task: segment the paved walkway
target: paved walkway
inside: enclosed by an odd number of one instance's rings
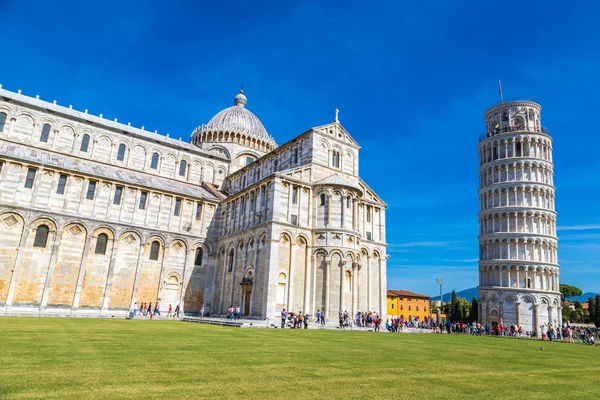
[[[203,318],[186,316],[182,318],[182,321],[226,326],[244,328],[262,328],[281,329],[281,319],[271,320],[253,320],[247,319],[229,320],[224,317],[207,317]],[[320,325],[313,322],[309,322],[308,329],[341,330],[340,329],[337,323],[332,323],[328,320],[325,325]],[[373,328],[353,326],[341,329],[343,331],[359,331],[372,332]],[[423,329],[405,328],[402,333],[431,333],[431,329]],[[386,332],[384,327],[380,332]],[[289,329],[287,325],[285,329]]]

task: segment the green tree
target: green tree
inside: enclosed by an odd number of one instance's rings
[[[582,293],[581,289],[577,287],[565,284],[559,284],[559,289],[563,297],[563,301],[565,301],[572,297],[580,296]]]
[[[594,319],[594,323],[596,327],[600,327],[600,294],[597,294],[596,297],[595,302]]]
[[[454,321],[458,321],[459,315],[459,307],[458,300],[456,294],[456,293],[453,289],[451,299],[451,319]]]
[[[596,305],[595,298],[591,297],[589,297],[588,300],[588,318],[587,322],[590,323],[594,323],[595,319],[595,309]]]
[[[563,321],[568,322],[574,322],[572,314],[573,312],[569,306],[569,305],[563,303],[562,306],[562,317]]]
[[[478,302],[476,298],[474,297],[472,298],[471,307],[470,318],[470,322],[473,322],[478,320]]]

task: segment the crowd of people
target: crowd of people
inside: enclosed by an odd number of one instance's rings
[[[429,317],[422,320],[416,319],[405,319],[401,317],[393,317],[385,321],[385,329],[390,332],[402,332],[408,328],[413,329],[430,330],[434,333],[459,334],[464,334],[482,336],[497,336],[529,338],[535,336],[534,332],[526,331],[521,327],[514,324],[499,324],[492,326],[488,324],[483,325],[477,322],[447,321],[442,320],[438,324],[435,318]],[[551,324],[545,324],[540,327],[542,340],[549,341],[561,340],[571,343],[580,342],[584,344],[595,345],[600,335],[600,328],[580,326],[570,327],[571,326],[556,327]],[[338,328],[343,329],[355,327],[370,328],[375,332],[380,331],[381,323],[381,317],[375,312],[357,312],[353,317],[345,310],[340,310],[338,314]],[[284,308],[281,312],[281,328],[302,329],[307,329],[311,318],[308,314],[289,312]],[[134,318],[138,315],[151,318],[156,315],[161,315],[159,302],[142,303],[138,306],[136,301],[131,317]],[[239,320],[241,313],[240,306],[231,305],[227,311],[226,318],[232,320]],[[315,316],[315,323],[319,327],[325,327],[325,310],[318,309]],[[169,303],[167,318],[180,318],[180,307],[178,303],[174,310]],[[201,308],[200,317],[204,317],[204,307]]]
[[[531,338],[536,336],[535,332],[523,330],[523,328],[514,324],[499,324],[492,327],[488,324],[483,325],[477,322],[468,323],[449,321],[438,324],[432,323],[432,329],[434,333],[461,334],[466,334],[482,336],[497,336],[527,338]],[[546,323],[540,326],[541,338],[544,341],[563,341],[571,343],[579,342],[586,344],[595,345],[600,332],[599,328],[587,327],[573,327],[569,326],[557,327],[552,324]]]
[[[281,313],[281,328],[300,329],[308,329],[309,318],[309,314],[303,314],[301,310],[300,313],[288,312],[284,308]],[[317,324],[324,324],[324,316],[322,322],[320,318],[319,311],[317,314]]]
[[[131,314],[131,318],[135,318],[137,316],[143,316],[148,317],[151,319],[156,315],[161,315],[160,308],[160,304],[157,300],[153,308],[152,302],[146,303],[140,303],[139,308],[137,302],[134,303],[133,310]],[[167,318],[179,318],[180,314],[180,307],[178,303],[174,310],[172,306],[173,305],[169,304]]]
[[[235,307],[232,305],[230,305],[227,310],[226,317],[229,320],[239,320],[240,318],[241,309],[240,308],[240,304]]]
[[[338,328],[341,329],[356,327],[364,327],[373,328],[374,331],[380,331],[381,319],[377,313],[373,312],[364,313],[359,311],[353,318],[347,310],[340,310],[338,314]],[[301,310],[299,313],[289,312],[284,309],[281,312],[281,328],[302,328],[307,329],[311,316],[307,314],[303,314]],[[326,322],[324,310],[318,309],[315,316],[315,324],[319,327],[324,327]]]
[[[435,325],[435,319],[431,318],[426,318],[422,321],[418,319],[405,319],[402,317],[393,318],[386,320],[385,326],[387,331],[394,332],[403,332],[405,328],[420,329],[432,329]]]

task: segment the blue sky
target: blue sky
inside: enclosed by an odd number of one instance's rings
[[[363,1],[183,2],[148,1],[103,3],[0,0],[0,81],[5,88],[89,111],[188,141],[191,130],[228,105],[243,82],[249,106],[280,144],[311,127],[332,121],[337,103],[342,124],[362,146],[359,173],[388,204],[388,287],[436,295],[435,277],[443,276],[447,290],[477,286],[478,136],[484,131],[483,110],[498,100],[497,81],[501,77],[505,99],[519,98],[534,99],[543,105],[542,121],[554,138],[555,177],[560,244],[561,282],[579,286],[584,291],[600,291],[600,131],[595,123],[600,105],[600,31],[597,27],[600,6],[592,2],[525,1],[500,3],[476,1],[367,2]]]

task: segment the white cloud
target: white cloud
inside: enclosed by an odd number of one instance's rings
[[[584,224],[582,225],[578,225],[558,226],[557,229],[559,231],[568,231],[589,230],[600,230],[600,224]]]
[[[418,241],[416,242],[398,243],[389,245],[388,248],[396,248],[417,247],[444,247],[449,246],[460,243],[467,243],[464,241]]]

